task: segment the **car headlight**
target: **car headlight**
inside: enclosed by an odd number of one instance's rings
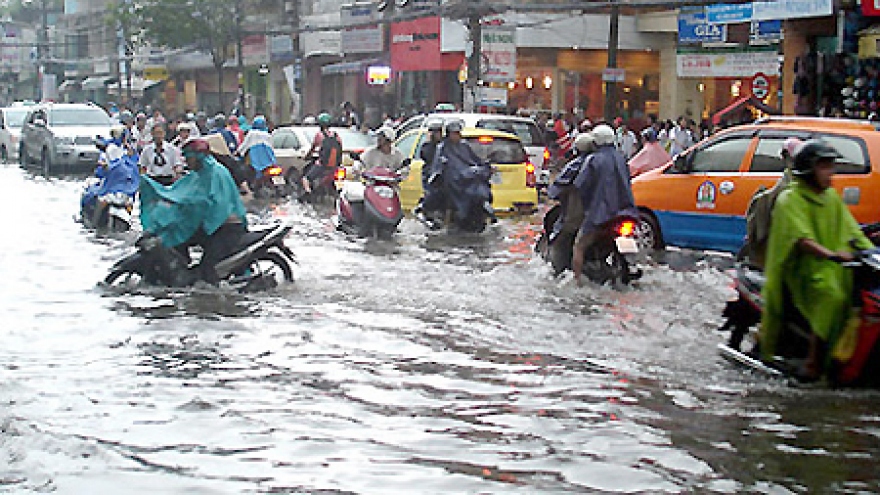
[[[56,145],[69,146],[73,146],[75,142],[75,138],[68,136],[57,136],[54,138]]]

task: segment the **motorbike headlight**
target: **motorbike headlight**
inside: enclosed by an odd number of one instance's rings
[[[75,142],[74,137],[70,136],[56,136],[54,139],[56,145],[67,146],[73,146]]]

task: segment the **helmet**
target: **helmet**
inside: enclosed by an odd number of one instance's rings
[[[655,130],[651,127],[647,127],[641,131],[641,135],[644,141],[647,142],[652,143],[657,141],[657,134]]]
[[[225,125],[226,121],[227,121],[226,117],[223,113],[219,113],[214,116],[214,117],[215,124],[219,127]]]
[[[803,144],[803,141],[797,138],[791,137],[785,140],[783,144],[780,152],[780,156],[784,158],[787,156],[790,157],[794,157],[797,153],[800,148]]]
[[[445,132],[447,135],[452,132],[461,132],[463,128],[461,121],[455,120],[450,120],[445,125]]]
[[[182,145],[182,151],[187,152],[205,153],[206,154],[210,152],[210,146],[207,140],[200,138],[190,138]]]
[[[377,135],[383,137],[387,140],[393,142],[395,138],[395,131],[391,127],[383,126],[377,130]]]
[[[443,131],[443,121],[441,120],[432,120],[428,122],[427,127],[428,131]]]
[[[611,127],[606,124],[600,124],[595,127],[591,132],[593,136],[595,142],[597,146],[601,146],[612,145],[615,139],[615,135],[614,131]]]
[[[817,162],[824,159],[837,159],[841,156],[834,148],[824,141],[817,139],[812,139],[803,143],[796,151],[794,157],[793,174],[797,176],[809,176],[814,172],[814,168]]]
[[[302,122],[303,125],[316,125],[317,121],[315,117],[311,115],[309,115],[304,118]]]
[[[591,133],[581,133],[577,135],[574,141],[574,145],[577,150],[583,153],[587,153],[591,152],[595,150],[595,142],[593,137]]]
[[[319,114],[317,118],[317,122],[319,126],[325,127],[329,127],[331,125],[332,121],[332,117],[328,113],[324,112],[320,114]]]
[[[119,118],[120,122],[124,124],[129,123],[134,121],[134,118],[131,112],[126,110],[126,111],[121,112]]]
[[[261,115],[256,115],[251,124],[252,129],[262,130],[264,131],[268,129],[267,122],[265,117]]]
[[[110,132],[111,139],[121,139],[123,136],[125,131],[125,127],[123,126],[115,126],[111,127]]]

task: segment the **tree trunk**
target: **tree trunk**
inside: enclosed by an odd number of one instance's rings
[[[218,104],[219,108],[218,108],[217,112],[223,112],[224,110],[223,73],[223,65],[222,63],[218,66],[214,66],[217,68],[218,82]]]

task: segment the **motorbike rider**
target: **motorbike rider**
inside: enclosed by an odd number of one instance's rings
[[[384,126],[377,129],[377,144],[373,147],[369,148],[361,154],[360,161],[363,165],[365,170],[375,167],[384,167],[397,172],[405,166],[405,158],[403,154],[394,144],[395,132],[391,127]]]
[[[105,210],[117,194],[123,194],[133,199],[138,189],[140,180],[136,157],[126,153],[121,146],[124,131],[120,126],[111,130],[111,136],[109,140],[99,136],[95,140],[96,147],[101,151],[98,167],[95,172],[96,181],[88,186],[81,199],[81,205],[84,221],[87,215],[92,225],[98,229],[101,225],[100,220]]]
[[[811,139],[801,145],[794,157],[792,182],[779,196],[774,204],[766,255],[766,283],[761,294],[765,302],[759,334],[759,346],[762,358],[769,361],[773,357],[786,321],[799,320],[810,333],[808,357],[801,371],[802,379],[817,379],[822,374],[826,351],[834,342],[849,316],[853,286],[853,273],[839,262],[854,260],[853,249],[870,249],[872,245],[836,191],[830,187],[836,160],[841,155],[823,140]]]
[[[247,132],[244,140],[238,148],[236,153],[243,158],[247,158],[251,167],[248,171],[248,174],[255,178],[259,174],[261,174],[267,168],[277,164],[277,160],[272,143],[272,138],[268,131],[268,125],[264,115],[255,116],[251,124],[251,130]]]
[[[642,148],[628,161],[629,172],[631,177],[635,177],[649,171],[659,167],[669,162],[671,158],[669,154],[659,142],[656,130],[652,127],[647,127],[641,133],[643,144]]]
[[[325,152],[324,145],[324,140],[330,137],[334,138],[336,143],[341,144],[341,140],[336,132],[331,130],[332,117],[327,112],[323,112],[317,116],[316,120],[320,130],[315,135],[308,153],[306,157],[316,157],[315,160],[308,168],[302,179],[302,184],[304,189],[307,194],[312,192],[313,185],[323,179],[327,174],[332,172],[341,162],[341,156],[338,150],[334,152],[330,153]]]
[[[194,138],[185,143],[182,152],[190,172],[170,186],[164,186],[147,177],[141,183],[141,222],[145,231],[157,235],[165,247],[175,248],[189,260],[189,246],[198,245],[202,247],[203,253],[198,270],[201,279],[212,284],[219,282],[215,267],[219,261],[234,252],[246,230],[246,211],[241,199],[238,188],[229,171],[212,156],[209,143],[201,138]]]
[[[572,268],[575,282],[580,284],[586,250],[597,238],[603,225],[620,215],[636,213],[628,169],[624,157],[615,146],[615,131],[606,124],[599,124],[591,132],[597,150],[589,156],[572,182],[577,188],[583,207],[584,217],[575,240],[572,258]]]
[[[562,170],[548,187],[548,198],[553,202],[560,204],[561,208],[560,212],[550,229],[548,240],[550,259],[556,276],[571,266],[573,244],[584,218],[584,210],[578,189],[574,186],[574,182],[584,164],[592,153],[596,150],[595,142],[591,132],[586,132],[578,135],[574,142],[575,157],[566,164]]]
[[[423,163],[421,180],[423,192],[427,191],[430,174],[437,147],[443,138],[443,120],[433,120],[428,122],[427,129],[429,133],[429,137],[428,141],[422,144],[419,155]],[[413,212],[418,217],[424,219],[424,208],[425,196],[423,195]]]
[[[437,146],[432,164],[423,208],[425,212],[445,211],[447,208],[452,209],[458,222],[464,222],[470,214],[471,199],[476,198],[482,200],[480,206],[493,222],[497,221],[492,205],[492,194],[489,182],[492,172],[490,165],[481,160],[467,143],[462,138],[462,121],[450,120],[445,125],[445,138]]]
[[[183,162],[180,149],[165,140],[165,130],[163,124],[155,124],[151,130],[152,141],[145,146],[140,156],[139,162],[142,173],[162,184],[167,186],[174,182],[183,172]]]
[[[221,113],[217,113],[209,122],[211,124],[209,127],[209,134],[220,134],[226,143],[228,150],[232,153],[234,153],[239,145],[241,143],[233,132],[227,128],[227,119],[225,115]]]

